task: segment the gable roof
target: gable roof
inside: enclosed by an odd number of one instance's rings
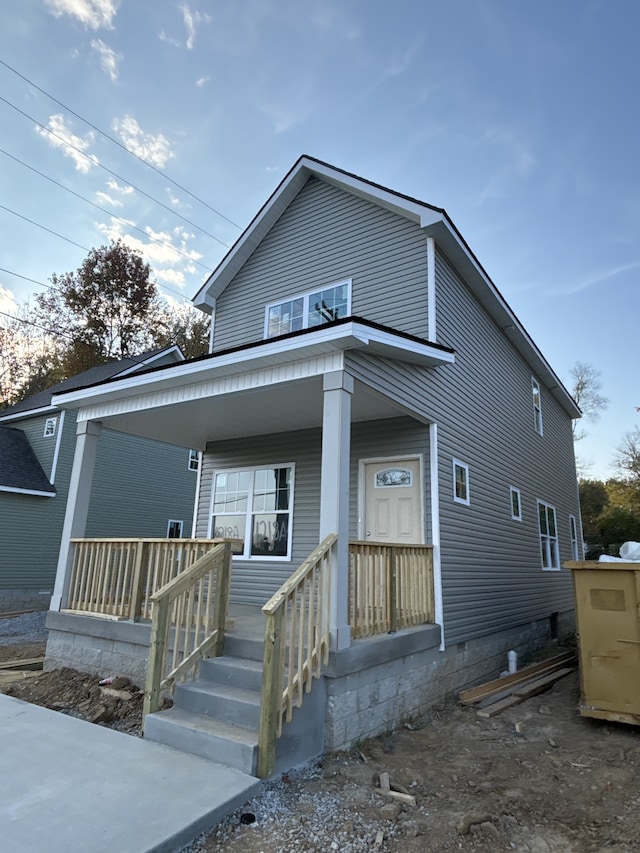
[[[186,360],[179,347],[175,345],[154,349],[138,355],[98,365],[91,368],[52,386],[0,411],[0,422],[28,414],[55,408],[52,402],[53,395],[70,391],[90,385],[96,384],[118,376],[123,376],[148,367],[161,358],[170,355],[174,356],[176,363]]]
[[[10,427],[0,426],[0,491],[7,491],[54,496],[57,489],[50,483],[25,434],[22,430]]]
[[[395,213],[419,225],[427,236],[432,236],[482,305],[538,377],[572,418],[581,417],[581,411],[478,260],[445,210],[370,181],[304,154],[297,161],[197,293],[193,299],[195,306],[208,313],[212,312],[217,299],[265,237],[310,178],[314,177]]]

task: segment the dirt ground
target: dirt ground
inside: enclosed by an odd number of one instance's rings
[[[334,754],[270,783],[261,795],[188,849],[193,853],[286,853],[290,851],[406,853],[515,850],[524,853],[617,853],[640,850],[640,728],[581,718],[577,709],[580,695],[576,670],[547,691],[491,719],[478,718],[475,708],[451,703],[431,710],[421,724],[363,743],[347,754]],[[100,689],[97,678],[65,669],[0,687],[5,693],[134,734],[139,734],[142,695],[133,685]],[[388,772],[392,784],[415,797],[416,806],[399,804],[385,797],[377,786],[380,773]],[[4,659],[34,656],[31,649],[16,645],[0,649]]]

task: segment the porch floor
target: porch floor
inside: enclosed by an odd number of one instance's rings
[[[56,853],[90,850],[94,853],[159,853],[179,849],[243,804],[259,790],[260,781],[237,770],[171,748],[108,729],[0,694],[0,747],[4,770],[0,778],[0,824],[3,828],[3,850],[45,850]]]

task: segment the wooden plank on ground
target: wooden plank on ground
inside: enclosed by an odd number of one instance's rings
[[[5,618],[14,618],[23,615],[29,614],[34,612],[33,608],[28,610],[24,610],[5,612],[0,613],[0,619]]]
[[[42,670],[43,668],[45,657],[39,657],[37,658],[33,658],[13,660],[2,662],[0,662],[0,671],[5,670]]]
[[[516,687],[511,695],[501,699],[477,711],[478,716],[484,718],[490,718],[509,708],[521,703],[530,698],[550,688],[556,681],[570,673],[574,669],[571,667],[566,667],[559,670],[532,681],[523,686]]]
[[[458,699],[463,705],[472,704],[493,694],[502,692],[506,688],[529,680],[537,674],[545,674],[575,661],[575,653],[571,651],[553,657],[541,662],[525,667],[517,672],[485,683],[461,692]]]

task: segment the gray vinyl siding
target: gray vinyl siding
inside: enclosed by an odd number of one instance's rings
[[[208,446],[203,462],[197,529],[197,536],[208,536],[210,532],[211,491],[214,474],[219,470],[291,463],[295,464],[292,546],[292,559],[287,562],[234,560],[233,565],[231,595],[235,603],[263,605],[319,543],[321,430],[306,430],[216,443]],[[428,430],[408,417],[357,423],[352,428],[350,475],[350,539],[358,538],[358,499],[360,460],[402,456],[423,455],[426,482],[428,475]],[[424,505],[426,532],[430,535],[428,519],[430,514],[428,495]]]
[[[100,437],[87,525],[87,536],[165,537],[168,518],[183,519],[184,535],[190,537],[197,474],[187,470],[188,450],[106,431]],[[0,492],[0,591],[19,588],[43,591],[53,589],[76,440],[76,413],[66,411],[55,480],[57,492],[54,498]],[[42,440],[45,416],[12,422],[17,428],[24,429],[43,455],[48,441],[55,445],[58,436]],[[51,462],[40,456],[45,472],[49,475]],[[46,442],[44,452],[37,441]]]
[[[183,536],[191,536],[197,472],[188,470],[188,450],[171,445],[105,430],[99,440],[86,533],[86,537],[166,537],[168,519],[183,520]]]
[[[427,287],[426,238],[418,226],[369,202],[313,178],[308,182],[217,301],[214,346],[215,351],[262,339],[264,332],[265,306],[276,299],[281,300],[347,279],[352,278],[352,314],[422,337],[427,335]]]
[[[60,426],[61,414],[57,412],[44,415],[37,415],[24,420],[14,421],[9,424],[22,430],[25,434],[46,475],[50,477]],[[46,420],[51,417],[57,417],[56,430],[53,436],[44,437],[44,431]]]

